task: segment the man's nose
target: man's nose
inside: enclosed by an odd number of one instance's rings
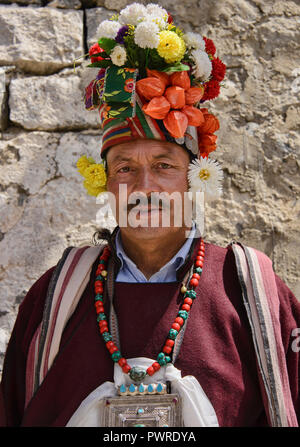
[[[160,190],[159,185],[158,185],[156,180],[155,173],[148,167],[144,167],[140,169],[139,169],[137,173],[134,186],[134,190],[137,192],[142,192],[146,194],[148,194],[152,192],[157,192]]]

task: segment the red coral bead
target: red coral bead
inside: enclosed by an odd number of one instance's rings
[[[115,346],[113,342],[112,341],[108,341],[106,344],[107,349],[110,349]]]
[[[190,310],[190,305],[186,304],[183,304],[181,308],[181,309],[186,311],[189,312]]]
[[[166,346],[173,347],[175,342],[175,341],[171,339],[167,339],[165,343]]]
[[[103,334],[104,332],[108,332],[108,326],[103,326],[101,327],[100,328],[100,333]]]
[[[202,256],[197,255],[196,260],[197,261],[204,261],[204,257]]]
[[[158,362],[154,362],[152,365],[152,366],[156,372],[157,371],[160,369],[160,366]]]
[[[152,376],[155,372],[154,368],[152,367],[154,366],[150,366],[150,368],[149,366],[147,370],[146,370],[149,376]]]
[[[181,327],[184,323],[184,319],[180,317],[177,317],[175,320],[175,322],[179,324]],[[174,341],[172,340],[170,341],[173,341],[173,345],[174,345]]]
[[[203,261],[196,261],[195,264],[196,267],[198,267],[202,268],[203,266]]]
[[[122,367],[127,364],[127,362],[125,358],[122,358],[118,360],[118,364]]]
[[[172,351],[172,347],[166,346],[163,347],[163,352],[167,354],[170,354]]]
[[[131,368],[127,363],[122,367],[122,371],[127,374],[131,369]]]
[[[110,354],[112,354],[117,351],[118,351],[118,348],[115,346],[111,347],[109,350]]]
[[[105,265],[103,264],[99,264],[97,270],[101,272],[103,270],[105,270]]]
[[[178,331],[182,328],[181,327],[178,323],[173,323],[172,326],[172,328],[176,330],[177,331]]]
[[[190,306],[193,304],[193,300],[190,298],[188,297],[184,299],[184,304],[186,304]]]
[[[200,275],[197,273],[193,273],[192,278],[196,278],[198,281],[200,279]]]
[[[190,285],[190,286],[194,287],[198,287],[197,286],[199,282],[196,278],[192,278],[189,283]]]
[[[96,308],[96,312],[97,314],[104,313],[104,309],[105,310],[103,306],[100,306]]]

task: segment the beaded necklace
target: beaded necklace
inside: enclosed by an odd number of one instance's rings
[[[183,295],[183,302],[173,323],[161,352],[160,351],[155,362],[145,371],[135,367],[131,368],[126,359],[122,355],[119,349],[112,340],[112,336],[109,330],[107,318],[105,314],[103,301],[104,285],[108,274],[107,269],[108,262],[111,252],[110,248],[106,246],[99,258],[99,263],[96,272],[96,277],[94,286],[95,296],[95,305],[98,325],[100,332],[113,361],[119,364],[123,372],[129,375],[133,381],[142,381],[146,375],[152,376],[156,372],[163,366],[172,362],[171,357],[176,338],[184,326],[196,296],[195,290],[198,285],[202,272],[204,260],[205,248],[203,240],[201,239],[199,248],[196,259],[194,263],[192,275],[188,283],[188,287],[182,284],[181,291]]]

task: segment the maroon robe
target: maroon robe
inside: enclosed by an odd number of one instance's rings
[[[195,300],[191,311],[180,352],[175,365],[184,375],[195,375],[214,407],[220,426],[255,426],[268,425],[260,392],[254,347],[238,281],[233,252],[229,249],[206,243],[205,261]],[[48,270],[32,287],[21,305],[5,358],[0,403],[0,425],[15,426],[64,426],[86,396],[105,381],[113,381],[113,363],[99,332],[94,305],[93,283],[95,275],[96,263],[89,282],[76,310],[64,330],[58,355],[44,381],[24,412],[26,357],[31,339],[41,320],[47,289],[53,269]],[[161,349],[180,306],[181,300],[179,290],[184,275],[193,262],[198,246],[197,242],[188,261],[178,271],[178,282],[168,283],[116,283],[114,299],[119,325],[122,355],[127,358],[136,357],[156,358]],[[292,351],[292,330],[300,326],[300,304],[280,278],[276,276],[281,305],[282,336],[286,357],[292,397],[299,420],[299,353]]]

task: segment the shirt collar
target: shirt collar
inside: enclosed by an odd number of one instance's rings
[[[176,268],[174,269],[177,270],[183,265],[188,254],[193,240],[195,236],[196,232],[196,225],[194,222],[188,237],[185,242],[176,254],[172,257],[170,261],[163,266],[159,271],[166,269],[172,265]],[[115,238],[115,243],[116,253],[121,263],[121,270],[125,266],[131,270],[138,270],[136,265],[126,254],[122,245],[120,229],[119,228]]]

